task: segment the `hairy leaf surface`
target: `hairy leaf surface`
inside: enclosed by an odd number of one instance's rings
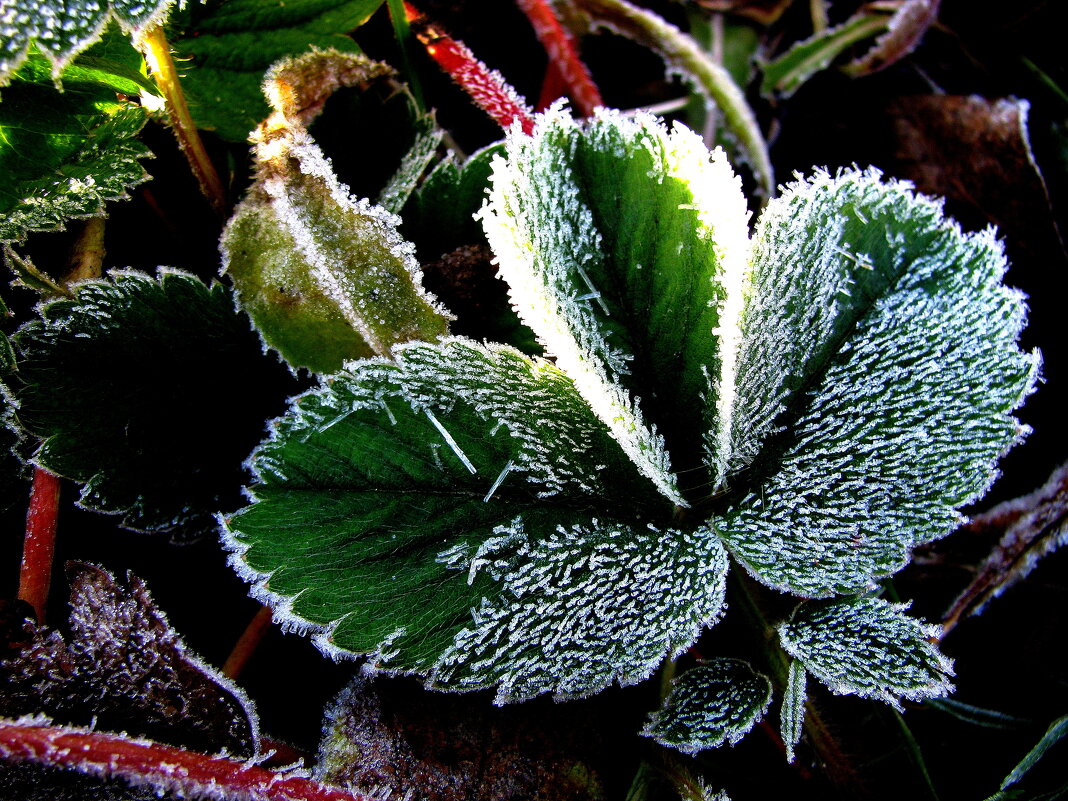
[[[262,433],[262,420],[278,408],[286,390],[284,369],[261,354],[258,339],[243,316],[234,310],[232,293],[220,284],[209,287],[190,275],[162,269],[158,280],[137,272],[115,272],[109,280],[97,280],[75,285],[73,298],[51,301],[40,308],[41,319],[26,324],[14,335],[19,371],[7,380],[18,425],[44,440],[33,460],[49,471],[84,483],[79,502],[86,507],[123,516],[123,524],[135,529],[170,531],[175,538],[187,538],[215,530],[214,511],[236,506],[243,475],[240,464]]]
[[[670,447],[675,469],[699,466],[695,445],[717,411],[717,389],[724,362],[716,332],[723,323],[726,283],[737,279],[744,268],[748,216],[738,180],[718,150],[711,160],[699,137],[681,126],[671,132],[649,115],[629,120],[605,110],[584,126],[558,111],[542,115],[532,137],[513,130],[506,141],[507,158],[495,164],[492,190],[482,220],[518,312],[646,476],[677,504],[686,505],[666,449]]]
[[[755,672],[745,661],[722,658],[708,661],[683,673],[673,684],[671,692],[660,709],[654,713],[642,732],[663,745],[671,746],[690,754],[727,743],[733,744],[743,737],[763,716],[771,700],[772,690],[770,681],[763,675]]]
[[[288,0],[283,3],[265,3],[260,0],[230,0],[201,9],[190,7],[186,36],[175,38],[174,46],[179,58],[191,59],[191,66],[185,73],[182,83],[190,98],[191,111],[198,126],[212,130],[228,141],[243,142],[270,111],[261,91],[264,75],[270,66],[281,59],[298,55],[313,48],[358,53],[359,49],[347,34],[362,25],[384,0]]]
[[[720,614],[726,560],[718,541],[644,524],[642,518],[668,519],[669,506],[635,470],[561,370],[511,350],[452,338],[439,345],[412,343],[395,348],[396,363],[375,360],[353,363],[321,388],[300,397],[253,458],[255,503],[226,521],[235,566],[256,585],[255,592],[293,625],[313,633],[321,648],[336,654],[370,653],[378,670],[426,674],[431,685],[459,689],[499,685],[499,700],[513,700],[548,691],[567,696],[593,693],[614,681],[631,682],[647,677],[666,654],[677,653]]]
[[[141,107],[116,98],[116,92],[136,94],[146,90],[143,76],[122,59],[113,42],[103,42],[64,71],[62,93],[54,86],[48,61],[43,55],[32,53],[4,90],[0,111],[0,190],[0,242],[20,241],[27,232],[60,229],[66,219],[103,214],[105,201],[127,198],[127,190],[149,178],[139,161],[150,153],[136,138],[147,117]]]
[[[1038,357],[1021,353],[1015,343],[1025,317],[1021,297],[1000,282],[1007,262],[991,231],[966,235],[930,200],[914,195],[906,184],[880,181],[878,174],[847,171],[834,177],[824,173],[794,184],[768,206],[754,233],[751,275],[745,292],[729,448],[710,449],[709,462],[745,493],[719,529],[735,556],[764,583],[812,598],[856,592],[905,565],[911,546],[944,536],[961,520],[957,509],[980,495],[994,478],[993,463],[1022,433],[1011,413],[1034,384]],[[732,475],[755,460],[748,472]],[[724,452],[732,459],[716,466]]]
[[[915,700],[948,694],[951,690],[952,663],[927,640],[940,632],[939,626],[929,626],[903,613],[908,604],[892,604],[874,597],[832,602],[821,601],[805,603],[798,607],[789,621],[779,626],[780,641],[784,649],[803,664],[806,670],[837,694],[852,694],[881,700],[898,707],[900,698]]]
[[[11,75],[26,59],[33,45],[50,61],[52,74],[57,77],[73,58],[100,38],[109,19],[115,19],[123,30],[137,35],[161,21],[174,0],[0,0],[0,86],[4,86]]]

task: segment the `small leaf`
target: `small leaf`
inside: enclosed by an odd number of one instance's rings
[[[852,45],[886,30],[892,18],[885,13],[866,11],[857,14],[842,24],[818,32],[808,39],[796,43],[785,53],[765,65],[761,91],[766,96],[790,97],[810,78],[829,67],[836,57]]]
[[[444,132],[437,126],[431,117],[423,117],[414,124],[416,130],[415,139],[394,175],[378,195],[377,203],[392,214],[399,214],[411,196],[417,184],[429,166],[444,136]]]
[[[805,714],[807,673],[803,663],[795,659],[790,664],[787,683],[780,712],[780,731],[786,750],[787,763],[792,763],[795,759],[795,749],[799,742],[802,734]]]
[[[252,318],[266,343],[279,351],[291,365],[327,374],[338,370],[346,359],[388,355],[391,345],[413,339],[435,339],[446,333],[448,316],[423,289],[413,247],[396,230],[401,220],[383,209],[350,196],[348,188],[337,181],[330,164],[308,134],[305,126],[337,86],[368,82],[391,72],[386,66],[362,57],[327,51],[275,65],[264,87],[276,110],[256,131],[257,179],[222,235],[224,269],[234,281],[240,304]]]
[[[176,745],[211,752],[225,751],[250,758],[258,751],[258,720],[249,700],[241,690],[189,651],[151,598],[143,581],[131,575],[124,586],[102,567],[72,562],[67,566],[71,585],[70,636],[66,642],[56,631],[34,630],[32,640],[11,659],[0,663],[5,692],[0,700],[0,714],[10,717],[43,713],[69,724],[98,724],[104,729],[129,731]]]
[[[150,153],[136,138],[147,117],[142,107],[116,98],[116,86],[138,89],[121,64],[85,58],[65,73],[62,93],[52,83],[46,57],[32,53],[4,91],[0,111],[0,173],[6,177],[0,188],[0,242],[20,242],[28,232],[60,229],[67,219],[102,215],[105,201],[125,199],[127,190],[149,178],[139,161]]]
[[[906,184],[881,181],[878,173],[848,170],[834,176],[823,173],[791,185],[767,207],[754,232],[750,275],[744,291],[729,445],[709,453],[711,466],[744,494],[716,525],[737,559],[762,582],[809,598],[861,592],[904,565],[913,546],[942,537],[961,522],[957,509],[980,496],[994,479],[994,461],[1020,437],[1023,430],[1011,414],[1034,384],[1039,358],[1019,352],[1016,342],[1026,314],[1021,296],[1001,284],[1006,265],[1003,249],[990,230],[967,235],[943,215],[939,204],[912,193]]]
[[[5,86],[12,73],[22,65],[34,44],[40,53],[50,61],[52,76],[58,76],[75,56],[100,39],[109,19],[116,20],[123,30],[136,36],[162,21],[174,0],[53,0],[34,0],[30,5],[23,5],[21,0],[5,0],[0,19],[0,86]]]
[[[313,635],[320,648],[336,656],[370,653],[374,669],[425,675],[431,686],[462,690],[497,685],[501,703],[551,691],[561,696],[587,695],[617,681],[629,684],[647,677],[668,654],[677,654],[720,615],[727,564],[716,538],[646,525],[640,516],[668,519],[670,508],[637,472],[559,369],[503,347],[488,348],[449,338],[439,345],[412,343],[395,348],[396,363],[374,360],[353,363],[322,387],[300,397],[253,457],[255,504],[226,520],[234,565],[287,624]]]
[[[796,609],[790,621],[779,626],[780,643],[787,652],[802,663],[805,669],[837,694],[851,694],[881,700],[899,708],[899,698],[914,700],[945,695],[951,692],[952,663],[927,640],[937,634],[940,627],[925,625],[903,614],[908,605],[893,604],[874,598],[862,598],[843,601],[804,603]]]
[[[1000,789],[1004,791],[1014,784],[1020,782],[1045,755],[1049,749],[1068,736],[1068,715],[1054,721],[1040,740],[1006,777],[1001,784]]]
[[[912,52],[919,44],[926,32],[937,20],[941,0],[907,0],[901,3],[888,23],[886,31],[864,55],[855,60],[846,67],[846,72],[853,76],[870,74],[890,67]]]
[[[653,714],[641,733],[660,743],[690,754],[727,743],[734,744],[761,720],[771,701],[772,690],[770,681],[741,660],[722,658],[704,662],[682,674],[673,684],[671,692],[660,709]]]
[[[270,111],[261,90],[264,75],[274,62],[316,49],[359,53],[359,48],[347,34],[365,23],[384,0],[326,0],[265,4],[260,0],[229,0],[225,3],[190,8],[184,36],[176,37],[173,44],[178,58],[190,64],[182,79],[182,86],[189,96],[192,113],[197,126],[215,131],[220,137],[233,142],[243,142]]]
[[[278,407],[286,389],[283,370],[260,354],[260,346],[246,319],[234,310],[231,292],[219,285],[208,287],[190,275],[162,269],[159,280],[134,272],[114,272],[110,278],[75,285],[72,298],[51,301],[40,307],[41,319],[26,324],[14,335],[19,371],[4,381],[13,397],[15,421],[26,431],[45,440],[34,456],[34,462],[52,472],[84,483],[79,502],[85,507],[123,516],[123,525],[140,530],[169,531],[176,538],[189,538],[215,531],[214,512],[237,505],[244,458],[262,433],[262,420]]]
[[[718,150],[711,160],[699,137],[681,126],[669,132],[651,116],[630,119],[602,109],[585,127],[558,110],[539,117],[533,137],[512,130],[506,142],[507,159],[495,162],[492,191],[482,221],[517,310],[644,475],[677,505],[688,505],[672,473],[666,446],[682,469],[699,466],[696,444],[710,425],[695,398],[706,397],[713,414],[719,409],[711,377],[719,375],[722,358],[716,332],[724,314],[725,284],[737,279],[744,268],[748,215],[739,182]]]

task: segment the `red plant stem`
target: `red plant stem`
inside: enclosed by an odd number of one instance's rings
[[[46,605],[50,587],[54,554],[60,489],[60,478],[38,467],[34,472],[27,517],[23,553],[20,574],[18,598],[29,604],[34,610],[38,623],[44,622]]]
[[[555,64],[550,61],[546,69],[535,110],[540,112],[545,110],[556,100],[566,94],[567,88],[566,81]]]
[[[238,760],[195,752],[157,743],[84,729],[55,727],[32,720],[12,721],[0,719],[0,759],[15,762],[29,762],[57,768],[74,770],[103,778],[125,780],[136,786],[147,785],[193,799],[240,799],[244,801],[371,801],[370,797],[358,795],[305,778],[289,776]]]
[[[428,54],[466,91],[473,101],[506,131],[517,121],[528,136],[533,133],[534,123],[529,108],[512,87],[507,84],[499,73],[491,70],[484,64],[461,42],[452,38],[429,20],[410,3],[405,2],[405,10],[414,33],[426,49]]]
[[[516,4],[528,17],[536,35],[546,51],[552,64],[556,67],[568,86],[568,93],[583,116],[591,116],[596,108],[604,105],[598,88],[592,79],[587,68],[578,55],[574,41],[569,31],[564,28],[552,7],[544,0],[516,0]]]
[[[262,606],[250,622],[238,640],[221,669],[221,673],[228,678],[236,679],[246,665],[267,632],[273,620],[270,608],[266,606]]]

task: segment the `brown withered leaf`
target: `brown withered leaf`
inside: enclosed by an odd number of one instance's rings
[[[980,216],[995,224],[1002,235],[1038,253],[1064,252],[1052,212],[1044,180],[1032,154],[1028,130],[1029,105],[1025,100],[1009,99],[988,100],[975,96],[925,95],[896,98],[886,110],[887,119],[894,129],[896,174],[912,181],[922,193],[945,197],[971,205]]]
[[[65,639],[59,632],[45,628],[30,629],[31,638],[14,656],[0,663],[0,715],[12,717],[41,712],[62,723],[96,726],[105,730],[125,731],[174,745],[207,752],[227,751],[238,756],[252,756],[258,749],[258,725],[254,710],[242,691],[189,651],[154,603],[143,581],[130,574],[123,585],[102,567],[73,562],[66,566],[71,587],[70,637]]]
[[[430,693],[402,681],[373,681],[360,676],[347,687],[328,711],[317,779],[376,797],[425,801],[509,801],[521,798],[542,801],[589,801],[604,798],[600,782],[588,763],[597,739],[588,728],[580,724],[570,704],[496,708],[465,695]]]
[[[731,13],[754,21],[761,25],[770,25],[778,20],[787,8],[792,4],[793,0],[697,0],[697,4],[711,11]]]
[[[904,0],[895,12],[889,23],[887,31],[877,39],[873,46],[861,56],[845,67],[846,73],[856,77],[873,73],[888,68],[910,54],[920,43],[926,32],[937,19],[941,0]]]

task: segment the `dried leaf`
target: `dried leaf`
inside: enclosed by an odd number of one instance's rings
[[[190,652],[153,601],[143,581],[131,574],[123,586],[104,568],[81,563],[67,565],[71,586],[70,638],[64,639],[57,631],[35,630],[31,641],[0,666],[5,692],[0,698],[0,715],[13,716],[44,713],[72,724],[96,724],[105,729],[134,732],[180,746],[208,752],[227,751],[236,755],[251,756],[258,750],[258,722],[250,702],[241,690]]]
[[[937,18],[941,0],[905,0],[887,23],[887,30],[864,55],[855,60],[844,68],[847,73],[854,76],[866,75],[888,68],[910,54],[919,44],[924,35]]]

